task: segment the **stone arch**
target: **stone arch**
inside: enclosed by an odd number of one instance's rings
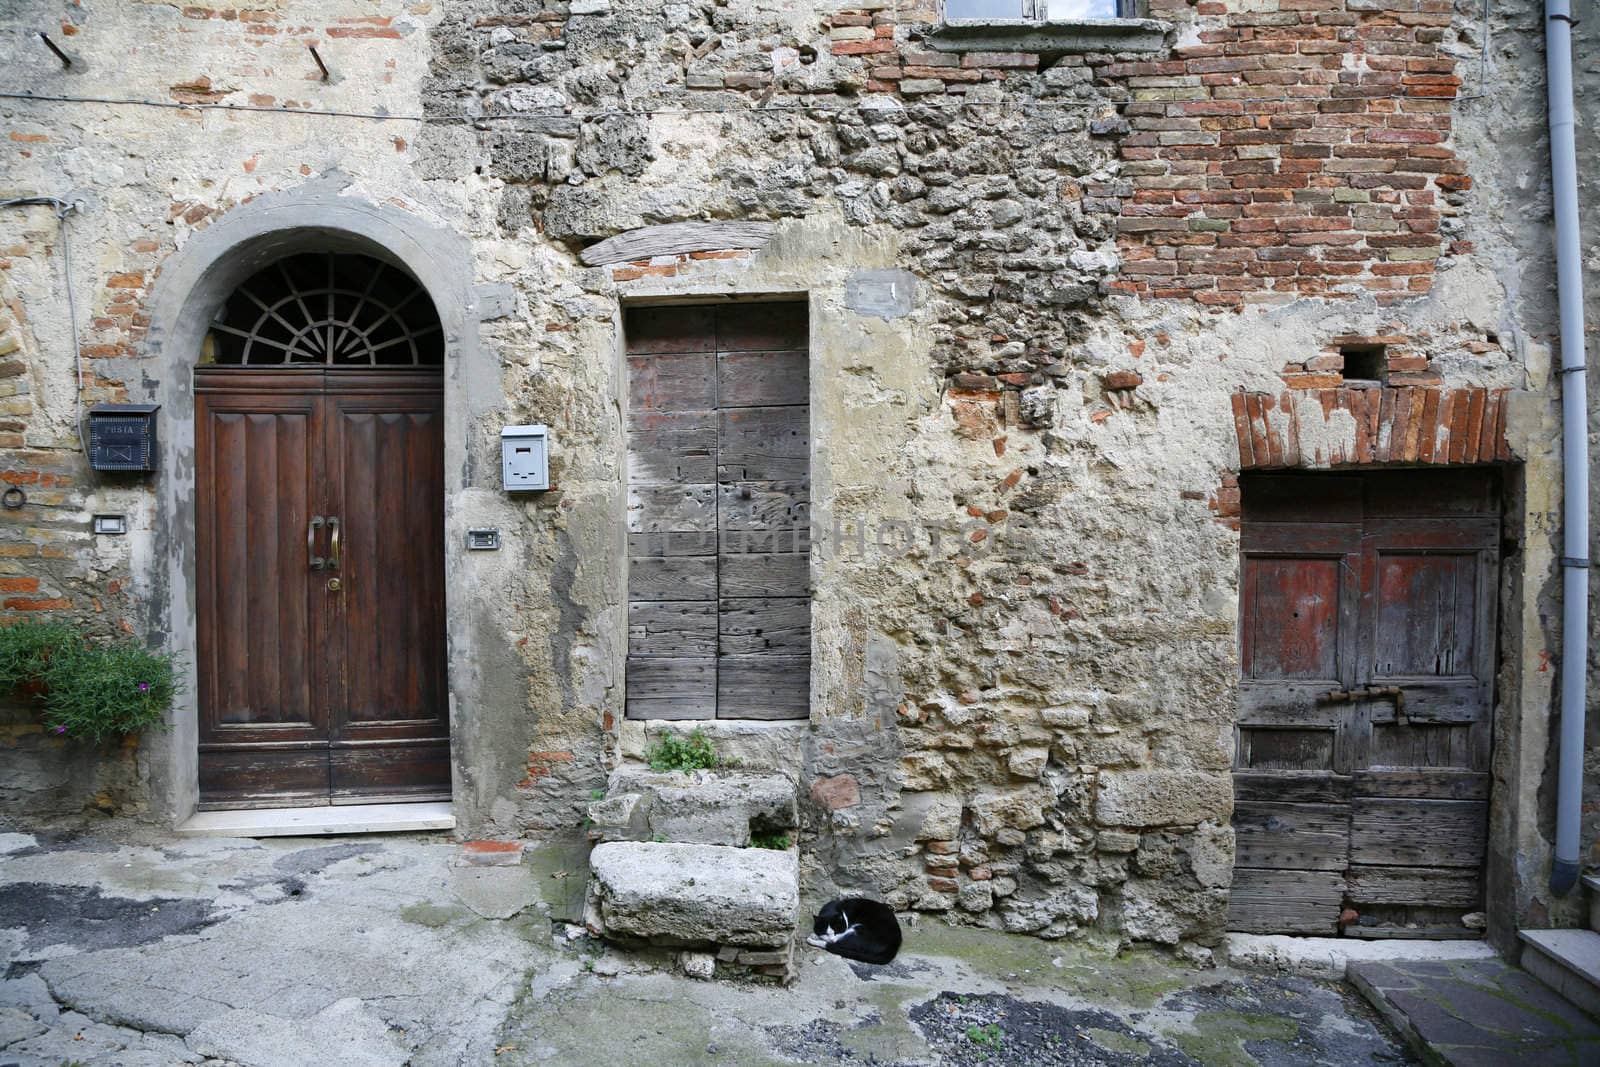
[[[446,524],[451,525],[455,499],[464,486],[466,402],[462,385],[479,359],[478,320],[469,243],[463,237],[403,211],[344,193],[346,182],[335,176],[294,189],[266,194],[232,210],[190,240],[164,263],[149,300],[150,325],[144,348],[147,398],[161,405],[154,533],[143,571],[148,581],[147,630],[160,635],[185,668],[188,681],[174,706],[169,729],[151,740],[151,807],[160,819],[176,825],[194,812],[198,797],[198,716],[193,681],[196,624],[194,411],[193,374],[207,329],[223,300],[259,268],[289,254],[310,249],[354,252],[379,258],[410,274],[435,304],[445,334]],[[453,708],[464,649],[456,638],[457,627],[447,624],[451,637],[450,673]],[[449,593],[454,557],[447,553],[447,620],[459,610]]]

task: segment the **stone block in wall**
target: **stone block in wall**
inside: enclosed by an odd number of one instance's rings
[[[592,840],[603,841],[636,840],[647,839],[649,835],[647,808],[640,793],[625,792],[610,794],[588,805],[589,834]]]
[[[1054,802],[1054,794],[1040,786],[1027,786],[1014,789],[980,791],[975,795],[969,805],[975,830],[984,837],[1000,837],[1004,831],[1022,832],[1040,826],[1044,821],[1044,811]]]
[[[1049,933],[1061,936],[1086,923],[1094,921],[1098,915],[1098,895],[1092,887],[1077,885],[1041,898],[1014,898],[1006,902],[1001,915],[1002,925],[1009,933]]]
[[[1133,879],[1124,885],[1121,924],[1123,936],[1136,940],[1173,945],[1185,940],[1207,945],[1219,943],[1225,931],[1227,891],[1220,889],[1198,889],[1170,880]]]
[[[1095,820],[1102,825],[1116,827],[1138,827],[1194,824],[1226,817],[1232,812],[1232,783],[1229,775],[1189,770],[1153,770],[1119,771],[1101,771],[1097,778]]]

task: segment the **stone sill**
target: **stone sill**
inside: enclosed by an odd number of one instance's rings
[[[951,19],[930,30],[924,42],[934,50],[952,52],[981,51],[1007,51],[1041,53],[1079,52],[1156,52],[1165,49],[1170,24],[1159,19],[1129,19],[1063,20],[1003,20]]]

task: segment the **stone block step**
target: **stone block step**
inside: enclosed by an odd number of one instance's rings
[[[750,844],[752,832],[793,837],[798,821],[795,787],[784,775],[729,771],[657,772],[626,767],[612,773],[605,798],[589,805],[590,839],[597,841],[674,842],[741,847]]]
[[[799,916],[799,872],[797,851],[659,842],[609,842],[596,845],[590,856],[591,878],[585,920],[591,932],[626,945],[644,945],[705,950],[724,962],[742,962],[787,978]]]
[[[1499,958],[1436,960],[1352,961],[1346,977],[1394,1027],[1421,1061],[1431,1067],[1485,1067],[1507,1065],[1533,1067],[1576,1067],[1600,1062],[1600,1023],[1532,976]]]
[[[1519,938],[1524,944],[1520,962],[1522,967],[1540,979],[1575,1005],[1593,1015],[1600,1016],[1600,933],[1590,930],[1563,929],[1559,930],[1519,930]]]
[[[1591,875],[1583,877],[1582,881],[1588,896],[1588,906],[1589,926],[1592,931],[1600,932],[1600,876]]]

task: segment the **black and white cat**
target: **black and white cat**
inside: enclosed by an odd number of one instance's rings
[[[886,964],[893,960],[901,945],[902,935],[893,909],[881,902],[865,898],[853,897],[833,901],[824,906],[815,918],[812,935],[807,938],[807,943],[845,958],[873,964]]]

